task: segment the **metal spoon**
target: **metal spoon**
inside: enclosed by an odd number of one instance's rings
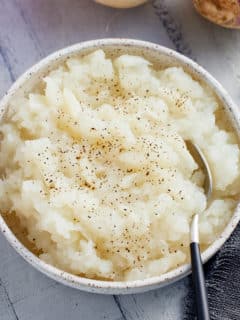
[[[199,214],[195,214],[192,219],[190,231],[190,248],[191,254],[192,274],[195,294],[196,300],[197,318],[200,320],[210,320],[209,311],[207,293],[205,284],[205,280],[199,245],[199,225],[198,227]],[[212,176],[210,168],[206,159],[200,148],[195,144],[190,141],[185,141],[188,149],[194,159],[198,164],[200,168],[204,171],[205,175],[205,179],[204,188],[207,199],[207,207],[209,204],[212,193]]]

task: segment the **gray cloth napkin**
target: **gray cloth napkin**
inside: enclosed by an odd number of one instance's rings
[[[240,320],[240,224],[238,226],[230,238],[221,249],[205,266],[206,286],[207,286],[209,303],[210,315],[211,320]],[[190,275],[189,278],[189,292],[184,301],[184,320],[189,320],[196,319],[195,309],[194,294],[192,288],[192,280]]]
[[[231,237],[217,254],[205,266],[206,283],[208,292],[211,320],[240,320],[240,224]],[[178,52],[190,57],[195,60],[192,54],[190,46],[187,44],[181,31],[181,26],[177,24],[168,9],[168,0],[152,0],[151,2],[155,12],[159,18],[169,37]],[[189,276],[189,292],[184,301],[184,320],[189,320],[196,319],[194,296],[191,276]]]

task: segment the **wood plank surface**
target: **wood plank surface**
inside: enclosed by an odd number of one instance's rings
[[[219,28],[201,18],[194,10],[191,1],[167,0],[152,1],[141,7],[129,10],[116,10],[98,5],[90,0],[0,0],[0,95],[4,94],[14,80],[30,66],[51,52],[71,44],[85,40],[109,37],[121,37],[141,39],[155,42],[177,50],[195,59],[213,74],[228,90],[236,102],[240,105],[240,32]],[[86,320],[104,319],[119,320],[179,320],[183,318],[182,301],[188,289],[188,279],[183,280],[173,285],[144,294],[125,296],[106,296],[84,293],[61,285],[41,274],[26,263],[9,245],[4,237],[0,234],[0,320],[73,320],[77,319]]]

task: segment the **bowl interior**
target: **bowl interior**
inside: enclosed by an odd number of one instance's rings
[[[240,131],[238,110],[228,95],[218,82],[213,78],[203,69],[195,63],[187,58],[169,49],[153,44],[141,41],[120,39],[108,39],[106,40],[98,40],[78,44],[55,53],[41,61],[19,78],[0,103],[0,116],[4,116],[4,112],[12,99],[24,96],[42,82],[42,78],[70,57],[76,56],[82,56],[100,48],[104,49],[108,57],[112,58],[124,54],[130,54],[139,55],[144,57],[153,63],[156,68],[162,68],[172,66],[181,66],[196,79],[214,91],[220,104],[224,107],[229,124],[235,131],[238,136]],[[65,284],[84,290],[105,293],[127,293],[140,292],[166,285],[183,277],[190,272],[190,265],[184,265],[165,274],[160,276],[148,279],[128,282],[119,282],[103,281],[87,279],[70,274],[47,264],[37,257],[38,252],[34,248],[32,244],[26,239],[26,231],[19,228],[19,223],[16,217],[0,217],[0,228],[5,234],[7,238],[12,245],[25,259],[38,269],[52,278]],[[204,251],[203,256],[204,262],[217,252],[222,245],[230,235],[239,221],[240,215],[240,208],[238,206],[231,220],[219,238],[209,247]]]

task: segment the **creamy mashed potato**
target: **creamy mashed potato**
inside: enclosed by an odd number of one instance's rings
[[[225,127],[219,116],[221,108],[212,92],[195,80],[179,66],[156,70],[150,62],[139,56],[123,55],[112,60],[107,58],[101,49],[86,56],[71,58],[43,79],[44,83],[27,95],[12,102],[0,126],[1,138],[0,168],[2,173],[0,185],[1,210],[3,214],[16,214],[27,231],[29,240],[39,249],[41,259],[66,271],[91,278],[115,280],[129,280],[145,278],[162,274],[188,261],[189,227],[193,213],[202,213],[200,221],[201,244],[206,247],[217,237],[229,220],[236,205],[239,174],[239,148],[233,132]],[[204,175],[185,146],[185,139],[190,139],[201,147],[207,158],[213,173],[214,185],[213,201],[207,210],[203,187]]]

